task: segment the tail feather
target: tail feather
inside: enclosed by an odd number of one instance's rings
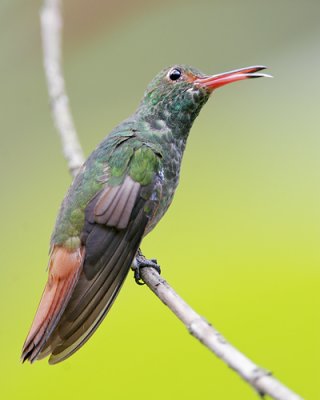
[[[60,246],[55,246],[51,253],[49,264],[49,277],[29,333],[22,349],[22,361],[28,360],[33,363],[45,345],[49,337],[56,326],[69,300],[82,268],[84,256],[84,248],[79,248],[74,250],[70,250]]]

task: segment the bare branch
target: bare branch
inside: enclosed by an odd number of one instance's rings
[[[65,84],[61,66],[61,30],[62,26],[61,7],[60,0],[45,0],[41,13],[42,42],[43,44],[43,59],[52,111],[54,122],[61,139],[63,152],[72,176],[76,175],[84,161],[84,157],[81,146],[78,139],[69,107],[69,103],[65,88]]]
[[[261,395],[268,395],[276,400],[303,400],[300,396],[296,394],[286,387],[272,376],[270,372],[259,367],[243,354],[229,343],[224,338],[214,327],[192,309],[169,285],[153,268],[143,268],[141,271],[141,278],[155,294],[184,324],[190,333],[192,335],[208,348],[244,379]]]
[[[141,278],[156,295],[184,324],[190,333],[215,354],[254,388],[262,396],[267,395],[276,400],[301,400],[303,399],[270,375],[271,373],[259,367],[224,339],[221,334],[217,331],[202,317],[198,314],[183,300],[153,268],[145,268],[141,270]],[[49,94],[52,106],[53,118],[61,139],[63,151],[71,173],[74,177],[84,161],[82,150],[74,126],[69,108],[61,65],[61,8],[60,0],[44,0],[44,5],[41,14],[42,35],[44,56],[44,64],[47,80]]]

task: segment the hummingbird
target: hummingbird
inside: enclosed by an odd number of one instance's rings
[[[179,180],[180,168],[189,132],[194,121],[214,90],[224,85],[241,80],[269,76],[260,72],[267,67],[253,66],[209,76],[190,66],[176,65],[160,72],[149,84],[137,109],[132,116],[122,122],[101,142],[84,163],[69,189],[61,205],[51,238],[48,268],[48,279],[35,316],[22,350],[22,361],[28,360],[32,363],[50,355],[49,363],[54,364],[63,361],[77,351],[94,333],[112,306],[131,267],[133,267],[136,281],[140,284],[140,268],[152,267],[160,271],[156,260],[149,260],[143,256],[140,247],[141,240],[154,228],[165,213],[172,201]]]

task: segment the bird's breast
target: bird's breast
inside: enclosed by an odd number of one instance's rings
[[[156,210],[149,225],[146,233],[150,232],[157,224],[166,212],[168,209],[173,199],[175,191],[178,185],[179,181],[180,169],[182,158],[182,153],[174,144],[170,143],[165,150],[163,159],[155,180],[155,188],[154,193],[160,193],[159,198],[159,205]]]

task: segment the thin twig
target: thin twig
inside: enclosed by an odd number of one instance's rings
[[[202,317],[193,310],[168,284],[153,268],[143,268],[141,274],[142,279],[156,295],[184,324],[189,332],[242,377],[246,381],[262,396],[267,395],[276,400],[303,400],[300,396],[296,394],[273,377],[271,373],[259,367],[224,339],[220,333],[216,330]],[[54,122],[61,138],[63,150],[70,172],[74,176],[82,165],[84,158],[68,105],[68,98],[66,94],[61,65],[61,7],[60,0],[44,0],[44,5],[41,14],[42,35],[44,56],[44,63]]]
[[[63,152],[68,164],[69,169],[72,175],[76,175],[84,161],[84,157],[81,146],[79,142],[77,133],[75,129],[69,106],[68,98],[66,94],[65,85],[61,64],[61,32],[62,26],[61,7],[60,0],[45,0],[41,13],[41,21],[43,52],[43,59],[52,111],[53,119],[61,140]]]

